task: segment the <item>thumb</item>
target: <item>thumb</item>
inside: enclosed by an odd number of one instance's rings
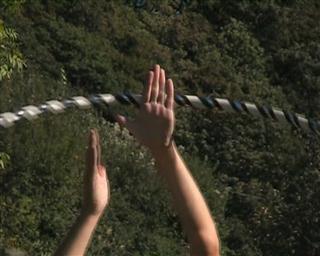
[[[117,115],[119,114],[115,115],[115,118],[117,122],[122,128],[127,126],[128,121],[126,117],[121,115]]]
[[[98,169],[98,174],[102,177],[107,177],[107,173],[106,169],[103,165],[99,165],[97,169]]]
[[[134,125],[133,121],[128,120],[125,116],[120,115],[116,115],[115,118],[117,122],[120,126],[120,127],[125,128],[132,134],[134,133]]]

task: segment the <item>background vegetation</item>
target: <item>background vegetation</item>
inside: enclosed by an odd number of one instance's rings
[[[318,0],[262,0],[258,1],[238,0],[141,1],[61,0],[0,0],[0,112],[13,111],[24,105],[41,103],[46,100],[93,93],[120,92],[124,90],[140,92],[148,69],[157,62],[165,67],[170,77],[174,79],[178,92],[202,95],[212,94],[217,96],[269,104],[295,111],[320,120],[320,5]],[[31,124],[22,122],[10,130],[0,130],[0,255],[13,248],[24,251],[28,255],[50,255],[77,216],[81,203],[81,184],[87,133],[90,127],[97,127],[102,134],[104,159],[109,171],[112,188],[112,202],[95,235],[88,255],[185,255],[187,245],[176,216],[170,205],[170,199],[155,173],[152,159],[130,136],[115,125],[107,123],[100,115],[92,111],[72,111],[60,116],[42,118]],[[224,113],[178,109],[175,138],[207,199],[218,226],[222,244],[222,255],[252,256],[257,255],[320,255],[320,153],[319,138],[293,130],[289,127],[244,116],[237,116]],[[130,108],[122,108],[121,112],[135,112]]]

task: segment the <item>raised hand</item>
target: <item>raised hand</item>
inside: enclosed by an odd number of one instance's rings
[[[88,246],[94,231],[102,214],[110,199],[110,189],[105,168],[101,163],[101,151],[99,137],[98,133],[94,130],[91,130],[89,138],[89,143],[87,151],[86,170],[84,177],[84,185],[83,206],[80,214],[61,244],[54,253],[55,256],[66,255],[85,255]]]
[[[149,77],[146,85],[144,89],[140,110],[135,120],[128,120],[123,116],[117,115],[117,120],[120,125],[125,127],[136,137],[139,142],[149,148],[153,154],[160,151],[171,143],[175,123],[174,110],[174,87],[171,79],[166,80],[165,71],[157,64],[152,71],[149,72]]]
[[[110,199],[110,189],[107,175],[105,167],[101,164],[101,154],[100,139],[98,134],[96,130],[91,130],[89,137],[89,143],[87,151],[86,167],[86,171],[84,177],[83,205],[82,210],[85,214],[94,215],[100,215],[102,214]]]

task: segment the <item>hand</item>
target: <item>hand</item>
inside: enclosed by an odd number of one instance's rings
[[[101,163],[101,152],[99,135],[96,130],[91,130],[90,132],[88,150],[87,148],[86,171],[84,177],[84,185],[83,204],[82,211],[84,214],[98,216],[102,214],[110,199],[110,188],[106,171],[105,167]]]
[[[142,144],[149,148],[153,154],[155,153],[171,144],[175,121],[173,107],[174,109],[174,86],[171,78],[166,81],[165,72],[159,65],[155,65],[154,71],[150,71],[148,80],[142,96],[142,100],[140,110],[135,120],[131,121],[127,120],[125,117],[118,115],[116,118],[119,124],[127,128],[138,140]]]

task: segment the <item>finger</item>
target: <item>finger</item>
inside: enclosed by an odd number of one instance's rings
[[[99,169],[99,171],[98,171],[100,176],[106,180],[107,186],[107,193],[108,203],[109,203],[111,195],[110,187],[110,183],[108,178],[108,174],[106,168],[103,166],[102,165]]]
[[[160,66],[158,65],[156,65],[154,69],[154,75],[152,83],[152,86],[150,98],[150,102],[156,102],[157,100],[159,88],[159,82],[160,70]]]
[[[96,162],[97,166],[98,166],[102,165],[101,158],[101,149],[100,138],[99,134],[97,130],[95,130],[96,137],[97,141],[96,145],[97,155],[97,164]]]
[[[97,147],[98,142],[97,133],[95,129],[94,128],[93,133],[92,145],[91,148],[92,146],[93,158],[93,166],[95,169],[98,165],[98,145]]]
[[[128,119],[124,116],[120,115],[116,115],[115,118],[117,122],[120,126],[120,127],[125,128],[126,128],[127,120]]]
[[[161,69],[160,73],[159,84],[159,88],[158,99],[157,101],[158,103],[163,105],[165,101],[165,85],[166,81],[165,77],[165,73],[164,69]]]
[[[167,108],[173,110],[174,104],[174,88],[173,81],[170,79],[167,80],[166,88],[166,92],[167,96],[165,102],[166,109]]]
[[[116,115],[115,118],[118,123],[121,126],[119,127],[126,128],[131,134],[135,134],[135,127],[133,121],[129,121],[125,116],[120,115]]]
[[[143,95],[143,102],[146,103],[150,101],[150,97],[152,86],[153,81],[154,77],[154,73],[153,71],[149,71],[147,82],[147,83],[144,88]]]
[[[98,172],[101,177],[106,177],[106,179],[108,179],[107,172],[106,168],[102,165],[100,167],[99,165]]]
[[[107,185],[107,199],[108,199],[107,203],[109,203],[111,194],[110,191],[110,185],[108,177],[108,175],[107,171],[105,167],[101,165],[101,166],[98,167],[98,173],[100,177],[106,181]]]
[[[95,135],[94,130],[91,130],[89,136],[89,140],[87,152],[87,157],[86,161],[87,169],[90,170],[94,169],[96,166],[96,162],[95,158],[96,154],[96,148],[95,143],[96,143],[95,139]]]

